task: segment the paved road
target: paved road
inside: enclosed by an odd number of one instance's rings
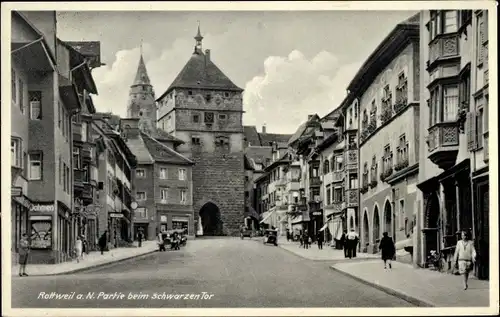
[[[13,277],[12,286],[12,308],[70,308],[74,307],[115,308],[137,307],[154,308],[173,307],[208,308],[225,307],[229,308],[294,307],[410,307],[409,303],[353,280],[330,269],[328,261],[317,262],[301,258],[283,249],[253,241],[228,238],[189,241],[187,246],[179,251],[170,251],[158,253],[76,274],[47,277]],[[192,298],[162,299],[157,295],[170,294],[193,294]],[[75,291],[74,298],[65,300],[50,298],[51,291],[60,294],[70,294]],[[94,293],[94,298],[76,299],[77,294],[83,294],[85,298],[90,293]],[[140,298],[134,299],[126,299],[131,292]],[[50,299],[41,299],[40,292],[45,292]],[[105,296],[112,296],[116,291],[118,296],[113,299]]]

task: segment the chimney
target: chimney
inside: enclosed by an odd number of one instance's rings
[[[262,127],[262,133],[266,133],[266,126],[265,123]]]
[[[205,52],[205,54],[207,61],[210,61],[210,49],[206,49]]]

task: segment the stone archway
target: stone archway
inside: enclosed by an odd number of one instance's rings
[[[380,239],[381,235],[380,230],[380,220],[378,206],[375,206],[373,216],[373,227],[372,234],[373,232],[372,241],[375,246],[377,243],[377,239]]]
[[[203,231],[203,236],[217,236],[222,235],[222,223],[220,211],[217,205],[211,202],[206,202],[202,207],[199,212],[201,222]]]
[[[393,222],[392,215],[392,210],[391,205],[388,201],[385,202],[384,211],[384,231],[394,238],[395,233],[393,232],[392,225],[392,220]]]

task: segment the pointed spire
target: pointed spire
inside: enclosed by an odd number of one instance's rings
[[[198,25],[197,34],[194,38],[196,40],[195,49],[195,53],[201,53],[202,51],[202,44],[203,36],[201,35],[200,26],[200,21],[198,21]]]
[[[141,53],[138,67],[135,78],[133,84],[134,85],[150,85],[150,81],[145,64],[143,57],[142,50],[142,40],[141,42]]]

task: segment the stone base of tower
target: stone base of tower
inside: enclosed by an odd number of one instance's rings
[[[195,162],[192,173],[193,181],[193,204],[197,226],[197,235],[212,236],[222,235],[235,236],[239,235],[239,229],[244,221],[244,202],[245,188],[244,159],[242,153],[226,153],[222,151],[218,151],[211,153],[192,153],[192,158]],[[202,225],[197,224],[201,220]]]

